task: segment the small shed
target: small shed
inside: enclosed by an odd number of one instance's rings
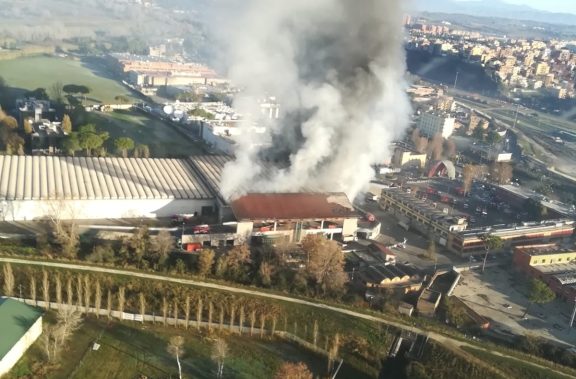
[[[411,317],[414,311],[414,306],[410,304],[405,302],[401,302],[398,307],[398,310],[400,314],[405,315]]]

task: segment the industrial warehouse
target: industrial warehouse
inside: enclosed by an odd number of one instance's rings
[[[332,239],[350,241],[355,239],[360,216],[344,193],[247,194],[230,203],[221,195],[219,185],[223,168],[231,157],[216,155],[208,155],[179,159],[107,158],[86,157],[0,156],[0,196],[2,216],[4,221],[42,220],[56,218],[63,220],[168,218],[178,214],[212,216],[221,223],[205,227],[201,230],[193,228],[182,228],[181,243],[197,246],[233,246],[248,240],[259,243],[271,243],[278,240],[300,242],[306,235],[321,233]]]
[[[54,217],[65,219],[142,218],[168,217],[178,213],[201,214],[214,212],[215,202],[213,193],[192,167],[192,161],[179,159],[105,158],[83,157],[7,156],[0,156],[0,191],[1,211],[3,220],[39,220]]]

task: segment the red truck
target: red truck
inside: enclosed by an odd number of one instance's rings
[[[200,243],[188,243],[186,244],[185,245],[185,251],[188,252],[194,252],[198,251],[202,249],[202,244]]]

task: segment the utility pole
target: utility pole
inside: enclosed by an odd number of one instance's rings
[[[456,74],[453,88],[456,89],[459,76],[459,71],[457,71]]]
[[[570,324],[569,325],[571,331],[573,324],[576,314],[576,297],[575,299],[574,306],[570,322]]]
[[[513,129],[515,130],[517,125],[518,119],[519,109],[520,105],[518,102],[515,114],[515,118],[513,126],[512,130]]]

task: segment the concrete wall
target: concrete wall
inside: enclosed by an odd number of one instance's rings
[[[196,212],[201,213],[202,207],[215,207],[214,200],[197,200],[152,199],[148,200],[55,200],[51,201],[39,200],[8,201],[2,206],[4,220],[24,220],[45,219],[52,215],[64,219],[96,219],[119,218],[144,218],[169,217],[175,214],[184,213],[191,214]]]
[[[30,328],[26,333],[12,348],[4,357],[0,362],[0,376],[1,376],[9,372],[12,368],[24,354],[27,350],[36,340],[42,333],[42,317],[39,317],[38,319]]]
[[[349,219],[345,219],[343,223],[342,232],[343,237],[344,241],[354,240],[353,239],[358,228],[358,219],[356,218],[351,218]]]

